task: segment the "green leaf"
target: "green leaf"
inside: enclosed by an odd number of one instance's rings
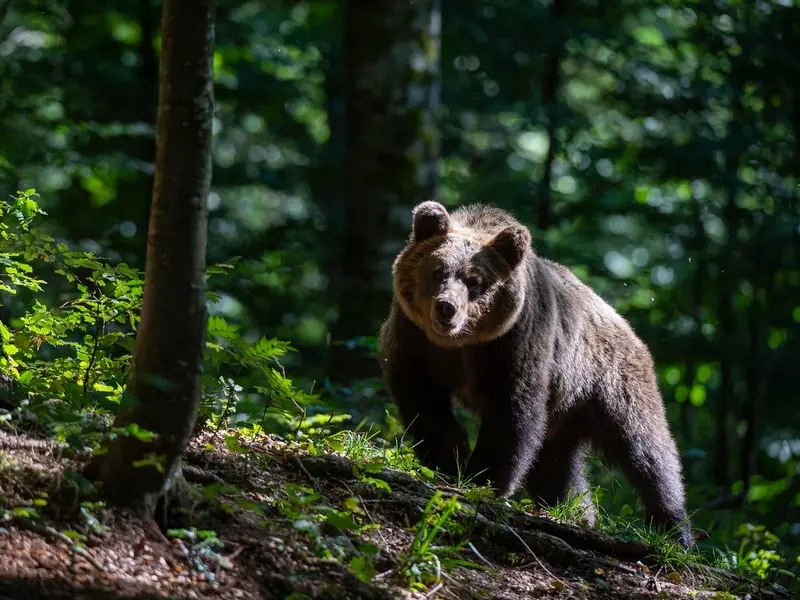
[[[85,540],[88,538],[84,535],[74,530],[62,530],[61,533],[73,541]]]
[[[245,453],[249,452],[249,448],[241,444],[239,440],[239,436],[233,435],[229,435],[225,437],[225,442],[227,450],[231,452],[240,453]]]
[[[424,466],[420,466],[420,472],[425,480],[429,482],[433,482],[435,478],[435,472],[429,468]]]
[[[351,569],[362,582],[367,583],[371,582],[374,578],[376,574],[376,570],[372,562],[361,556],[357,556],[350,559],[349,566]]]
[[[235,486],[219,483],[213,483],[203,487],[203,496],[207,499],[216,499],[219,495],[228,494],[234,494],[238,492],[238,490]]]
[[[643,45],[653,47],[662,46],[665,42],[663,35],[660,30],[654,27],[645,26],[643,27],[637,27],[634,31],[634,37]]]
[[[327,515],[327,521],[332,525],[339,528],[349,530],[357,530],[360,526],[356,523],[355,523],[348,513],[339,512],[334,510]]]

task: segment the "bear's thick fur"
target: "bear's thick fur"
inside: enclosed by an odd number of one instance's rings
[[[695,545],[686,511],[681,462],[666,418],[650,352],[625,320],[566,268],[533,254],[529,231],[504,210],[482,205],[461,206],[450,214],[441,204],[428,201],[414,208],[412,230],[407,246],[399,253],[393,268],[395,294],[390,313],[380,332],[380,360],[386,384],[415,443],[415,450],[422,463],[453,476],[460,470],[481,484],[489,480],[500,495],[511,495],[525,480],[531,497],[550,505],[572,494],[583,494],[589,523],[595,521],[587,495],[587,452],[598,449],[609,463],[619,467],[640,495],[652,522],[676,530],[684,547]],[[471,455],[467,435],[451,411],[454,399],[481,418],[478,440]]]

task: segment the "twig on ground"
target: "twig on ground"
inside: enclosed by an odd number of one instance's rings
[[[526,549],[528,552],[539,565],[543,571],[553,579],[568,587],[573,587],[568,584],[554,575],[553,573],[548,570],[526,542],[522,538],[521,536],[508,525],[504,523],[504,527],[515,536]]]
[[[309,471],[303,463],[303,462],[297,455],[293,455],[292,458],[293,461],[299,469],[308,479],[312,484],[312,485],[316,485],[316,480]]]
[[[444,583],[440,582],[430,590],[425,596],[425,598],[430,598],[438,591],[443,587],[443,584]]]
[[[477,550],[472,542],[468,542],[468,546],[473,553],[489,568],[494,568],[490,561],[487,559]]]
[[[367,508],[363,498],[352,491],[350,487],[345,483],[343,483],[344,488],[347,490],[350,495],[357,498],[365,513],[372,524],[377,524],[377,523]],[[389,544],[380,529],[377,529],[376,532],[384,544]]]

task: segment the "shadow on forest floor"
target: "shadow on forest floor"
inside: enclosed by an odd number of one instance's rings
[[[52,578],[32,580],[28,579],[0,578],[0,600],[38,600],[42,599],[71,600],[117,600],[121,598],[132,600],[163,600],[164,596],[148,593],[141,593],[134,595],[121,595],[121,592],[96,589],[88,587],[79,587],[62,580]]]
[[[426,550],[416,541],[414,525],[437,517],[428,502],[438,488],[406,473],[384,468],[367,469],[339,454],[308,455],[307,451],[267,435],[250,442],[232,432],[228,437],[204,432],[192,441],[183,470],[193,489],[181,518],[188,529],[166,536],[153,521],[140,521],[124,511],[86,504],[81,511],[67,484],[82,463],[63,457],[55,444],[0,433],[0,509],[6,509],[6,529],[0,528],[0,600],[47,598],[101,599],[124,598],[303,599],[476,598],[643,598],[771,598],[777,595],[733,575],[709,568],[680,568],[655,561],[652,547],[640,542],[626,541],[511,509],[502,503],[459,496],[460,506]],[[418,592],[409,592],[408,573],[427,571],[435,576]],[[434,545],[453,546],[467,536],[470,543],[451,553]],[[453,488],[440,488],[445,505]],[[435,581],[437,562],[446,566]],[[472,563],[466,566],[447,561],[454,558]]]

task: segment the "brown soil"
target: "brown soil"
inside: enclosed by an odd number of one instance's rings
[[[414,535],[411,528],[420,518],[434,487],[395,470],[371,476],[387,480],[391,493],[354,477],[351,462],[338,455],[311,456],[272,437],[262,438],[245,453],[228,451],[222,437],[204,433],[193,441],[185,459],[187,480],[232,484],[245,494],[220,494],[208,501],[193,493],[183,516],[197,530],[214,530],[225,547],[205,555],[194,544],[165,537],[154,521],[143,521],[122,510],[95,507],[89,511],[103,527],[96,532],[80,509],[75,487],[70,485],[83,462],[63,457],[62,449],[50,443],[0,433],[0,507],[7,509],[6,523],[0,522],[0,600],[132,598],[229,599],[339,599],[440,598],[444,599],[597,598],[619,599],[776,597],[774,593],[726,573],[695,570],[677,572],[648,558],[653,549],[540,518],[481,503],[469,526],[471,545],[459,557],[481,565],[481,569],[459,567],[443,573],[439,583],[413,594],[398,573],[401,560],[407,555]],[[355,497],[366,512],[364,522],[380,525],[361,536],[380,549],[375,564],[377,576],[364,584],[343,561],[315,555],[313,539],[301,534],[275,505],[291,485],[307,487],[322,495],[313,504],[342,509],[347,498]],[[321,539],[330,547],[347,549],[359,540],[323,526]],[[261,506],[261,514],[236,501],[243,497]],[[76,547],[64,535],[84,534],[82,546]],[[38,514],[24,514],[19,507],[33,507]]]

